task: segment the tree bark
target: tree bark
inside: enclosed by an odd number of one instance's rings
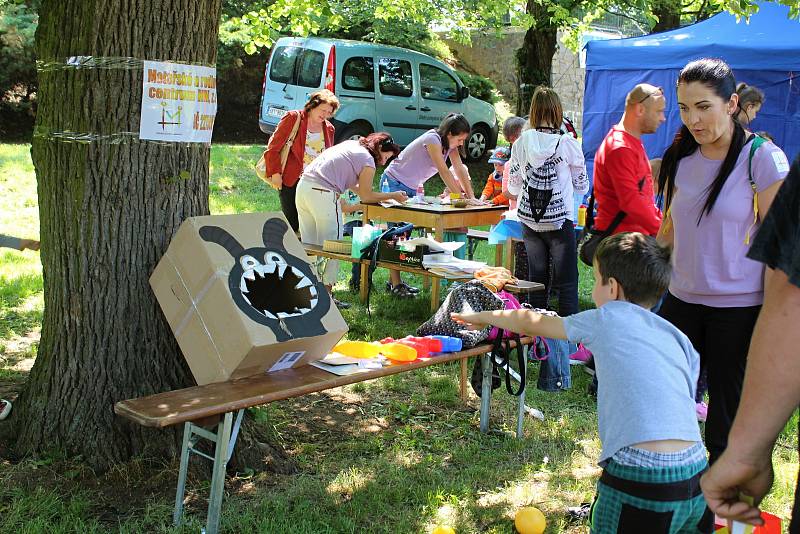
[[[652,4],[652,13],[658,17],[658,21],[651,31],[654,33],[666,31],[680,27],[681,18],[682,4],[680,0],[654,0]]]
[[[138,140],[142,87],[142,60],[165,60],[215,65],[221,0],[45,0],[41,7],[35,46],[39,60],[39,104],[31,153],[38,181],[45,307],[40,348],[26,386],[15,404],[11,433],[16,436],[15,451],[23,455],[57,449],[81,456],[99,470],[139,453],[174,453],[180,433],[148,430],[113,415],[113,404],[119,400],[193,385],[193,380],[149,286],[148,278],[181,222],[187,217],[208,214],[209,147],[197,144],[151,142]],[[121,62],[99,67],[77,68],[66,63],[71,56],[93,56],[100,62],[123,58]],[[65,131],[84,136],[81,142],[63,138]]]
[[[520,80],[519,95],[517,99],[516,114],[520,116],[528,115],[529,111],[531,98],[536,85],[551,85],[552,61],[556,50],[558,26],[551,22],[551,15],[548,9],[548,3],[540,3],[536,0],[527,0],[527,13],[533,17],[534,23],[527,31],[521,48],[517,52],[518,79]]]

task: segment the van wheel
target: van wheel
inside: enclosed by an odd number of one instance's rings
[[[466,147],[466,157],[467,161],[476,161],[482,158],[488,149],[488,131],[484,126],[480,125],[473,128],[467,140]]]
[[[365,137],[371,133],[372,133],[371,127],[369,125],[362,122],[354,122],[356,123],[351,123],[344,127],[341,132],[336,135],[337,140],[335,141],[338,143],[346,140],[357,139],[360,137]]]

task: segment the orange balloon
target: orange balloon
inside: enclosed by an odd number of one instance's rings
[[[437,525],[432,532],[432,534],[456,534],[455,530],[452,527],[444,525]]]
[[[545,515],[536,507],[524,507],[517,511],[515,518],[515,527],[520,534],[541,534],[544,532],[546,525]]]

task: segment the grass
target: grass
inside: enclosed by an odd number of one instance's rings
[[[586,527],[567,524],[563,508],[591,499],[599,470],[595,464],[599,451],[594,400],[585,393],[589,376],[575,371],[572,390],[554,394],[528,388],[526,403],[544,411],[545,423],[526,418],[522,441],[507,435],[514,428],[515,403],[500,389],[493,395],[491,424],[496,431],[485,435],[478,432],[477,400],[464,407],[458,399],[458,366],[444,365],[252,409],[251,414],[271,440],[285,447],[300,469],[293,475],[244,472],[228,478],[222,521],[224,532],[305,533],[387,532],[402,533],[430,532],[437,523],[449,524],[459,532],[513,533],[513,514],[520,506],[535,505],[544,511],[548,519],[547,533],[585,533]],[[136,458],[104,475],[92,473],[78,459],[53,456],[12,462],[0,459],[0,532],[197,532],[204,523],[208,481],[192,475],[188,484],[187,521],[180,530],[170,525],[178,463],[173,459]],[[37,253],[2,250],[0,254],[0,397],[18,392],[35,357],[43,307],[41,269]],[[254,177],[252,167],[263,147],[222,145],[212,148],[210,202],[212,214],[279,210],[277,195]],[[336,296],[355,305],[342,313],[350,327],[350,339],[372,339],[409,334],[428,317],[428,293],[415,300],[397,301],[379,289],[372,294],[372,318],[347,290],[348,269],[343,268],[335,288]],[[0,145],[0,233],[37,237],[38,233],[35,180],[27,145]],[[776,485],[765,504],[766,510],[788,518],[797,466],[797,414],[775,451]],[[581,307],[590,307],[591,271],[580,267]],[[488,261],[494,254],[486,244],[480,244],[476,256]],[[473,176],[482,182],[489,167],[473,168]],[[387,273],[377,271],[376,286],[381,288]],[[531,385],[538,370],[530,365]]]

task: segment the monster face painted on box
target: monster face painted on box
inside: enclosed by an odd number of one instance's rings
[[[324,334],[325,330],[320,321],[330,308],[330,298],[323,285],[316,282],[309,265],[303,260],[289,254],[282,243],[289,226],[281,219],[273,218],[266,221],[263,228],[263,247],[245,249],[235,238],[222,228],[211,226],[202,226],[198,232],[204,240],[215,243],[225,248],[236,261],[229,275],[229,287],[234,301],[248,317],[271,328],[279,341],[285,341],[293,337],[303,337]],[[302,331],[297,328],[300,324],[297,319],[302,319]]]

